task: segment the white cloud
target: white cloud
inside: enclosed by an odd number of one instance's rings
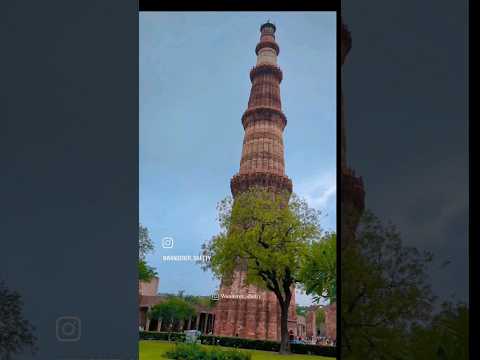
[[[313,299],[313,295],[308,295],[303,291],[301,289],[297,288],[295,292],[295,300],[297,305],[305,306],[309,306],[313,304],[316,304]],[[324,299],[320,299],[320,305],[327,305],[328,301]]]
[[[310,206],[319,210],[324,210],[333,200],[333,204],[335,204],[336,196],[336,173],[332,171],[319,174],[303,181],[299,181],[295,187],[295,192],[301,197],[305,198]]]

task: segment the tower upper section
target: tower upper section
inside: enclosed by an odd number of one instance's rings
[[[255,51],[257,55],[257,65],[266,64],[277,65],[277,57],[279,53],[279,47],[275,40],[275,34],[276,28],[274,24],[267,22],[260,27],[261,36],[260,41],[257,45]]]
[[[280,86],[283,76],[282,72],[277,65],[277,57],[279,53],[279,48],[275,38],[276,26],[268,21],[260,27],[260,40],[255,49],[257,56],[256,66],[249,72],[252,85],[247,109],[242,116],[242,122],[245,132],[239,173],[231,179],[231,189],[234,196],[239,192],[254,186],[265,187],[274,191],[292,191],[292,182],[285,174],[283,131],[287,123],[287,120],[281,109]]]

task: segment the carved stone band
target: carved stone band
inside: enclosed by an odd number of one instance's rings
[[[234,176],[231,180],[231,190],[234,197],[240,193],[247,190],[257,186],[263,188],[276,192],[280,192],[285,191],[291,193],[293,189],[292,182],[287,176],[282,175],[278,175],[270,173],[260,172],[249,174],[238,174]]]

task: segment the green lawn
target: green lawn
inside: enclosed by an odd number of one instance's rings
[[[164,353],[174,347],[175,344],[157,340],[151,341],[144,340],[139,342],[139,360],[158,360],[164,357]],[[305,355],[291,354],[293,355],[280,355],[274,352],[261,351],[257,350],[249,350],[239,349],[242,351],[250,352],[252,355],[252,360],[268,360],[272,359],[277,360],[330,360],[335,359],[321,356]],[[211,347],[207,345],[203,345],[201,346]],[[229,347],[224,349],[230,349]]]

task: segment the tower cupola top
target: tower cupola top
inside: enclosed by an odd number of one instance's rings
[[[262,32],[266,31],[265,32],[275,33],[276,29],[275,25],[268,20],[267,21],[267,22],[261,25],[260,29],[260,32],[264,33]]]

